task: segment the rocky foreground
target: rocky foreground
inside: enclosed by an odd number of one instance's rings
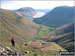
[[[13,48],[6,46],[7,47],[0,46],[0,55],[3,56],[25,56],[21,53],[18,53],[16,49],[14,48]]]

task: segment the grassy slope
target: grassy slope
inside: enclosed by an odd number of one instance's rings
[[[55,40],[54,41],[61,46],[69,51],[74,51],[74,33],[72,33],[62,36],[58,36],[56,37],[60,37]]]
[[[11,37],[14,37],[17,44],[22,44],[23,41],[24,43],[27,38],[31,38],[33,34],[34,35],[35,34],[37,27],[37,25],[31,21],[28,20],[21,17],[13,12],[6,10],[0,9],[1,11],[1,31],[0,29],[1,33],[1,35],[2,39],[1,37],[2,43],[3,44],[4,43],[5,44],[9,44],[10,46],[10,41]]]
[[[56,42],[58,44],[69,51],[74,51],[74,24],[67,24],[63,26],[56,29],[55,31],[51,32],[44,37],[46,39],[42,39],[44,40]],[[51,34],[52,34],[52,35],[51,36]]]
[[[41,40],[37,40],[35,41],[31,42],[33,41],[28,42],[28,46],[32,46],[34,42],[34,46],[35,45],[40,45],[41,42],[41,44],[44,43],[46,44],[39,47],[39,46],[38,47],[38,49],[35,49],[31,48],[33,49],[30,49],[29,49],[31,52],[42,55],[51,56],[49,55],[53,56],[51,55],[56,54],[61,50],[61,51],[65,51],[67,50],[63,48],[54,42],[46,42]],[[33,50],[33,51],[31,50],[34,49]],[[37,47],[38,46],[36,46],[36,47]],[[41,51],[40,52],[40,50],[41,50]]]
[[[48,27],[44,25],[42,25],[41,28],[38,33],[38,37],[40,38],[47,34],[48,34],[49,31],[53,31],[55,29],[52,27]]]
[[[72,23],[73,24],[69,24],[65,25],[62,27],[56,30],[55,32],[58,38],[54,41],[69,51],[74,51],[74,24]]]
[[[38,34],[38,37],[42,37],[43,35],[47,34],[49,30],[48,27],[44,26],[42,26]]]

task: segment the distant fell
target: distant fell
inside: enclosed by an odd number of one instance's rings
[[[52,11],[51,11],[45,15],[43,17],[34,19],[33,21],[38,24],[42,24],[48,26],[56,27],[63,26],[65,24],[66,24],[70,23],[74,21],[74,9],[75,7],[61,6],[59,7],[54,8]]]
[[[23,17],[31,17],[35,15],[36,13],[36,11],[32,8],[28,7],[24,7],[19,9],[18,9],[14,11],[14,12]]]

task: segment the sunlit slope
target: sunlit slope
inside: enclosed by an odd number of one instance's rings
[[[42,40],[37,40],[35,41],[30,41],[28,42],[28,46],[32,47],[30,48],[40,49],[42,51],[60,51],[61,48],[61,51],[67,51],[59,45],[54,42],[46,42]]]
[[[28,42],[29,49],[30,48],[37,50],[37,49],[43,51],[43,52],[47,52],[51,54],[53,54],[59,52],[60,50],[63,51],[68,51],[62,47],[54,42],[46,42],[42,40],[35,40],[37,41],[32,41]]]
[[[14,37],[16,42],[20,44],[21,44],[23,41],[24,43],[27,38],[31,38],[32,36],[33,35],[34,35],[38,26],[34,23],[33,22],[21,17],[13,12],[11,11],[0,9],[1,13],[1,38],[2,36],[1,40],[3,40],[0,42],[7,44],[11,43],[10,42],[10,40],[13,36]]]

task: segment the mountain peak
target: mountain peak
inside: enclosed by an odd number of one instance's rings
[[[33,8],[29,7],[23,7],[19,9],[14,11],[14,12],[23,17],[31,17],[35,15],[36,13],[36,12]]]

